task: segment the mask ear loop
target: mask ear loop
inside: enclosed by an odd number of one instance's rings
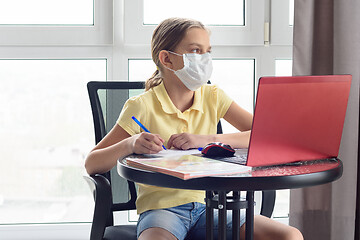
[[[168,52],[178,56],[182,56],[183,58],[183,55],[181,54],[176,53],[169,50],[166,51]],[[175,73],[177,71],[175,70],[171,69],[165,66],[164,67],[171,71]],[[184,62],[184,59],[183,60]]]
[[[165,66],[164,65],[165,68],[175,73],[175,70],[169,68]]]
[[[175,55],[179,56],[183,56],[184,55],[173,52],[169,50],[167,51]]]

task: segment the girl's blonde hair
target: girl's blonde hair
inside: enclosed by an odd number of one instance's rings
[[[182,18],[170,18],[161,22],[156,28],[153,33],[151,44],[152,59],[157,67],[157,69],[150,78],[146,81],[145,86],[146,91],[153,87],[159,85],[163,80],[161,74],[161,64],[159,58],[159,53],[163,50],[174,51],[177,45],[181,42],[185,35],[188,29],[196,27],[197,28],[201,28],[206,30],[205,26],[200,22],[195,20]]]

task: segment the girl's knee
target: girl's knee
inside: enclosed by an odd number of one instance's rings
[[[276,239],[279,240],[304,240],[302,233],[296,228],[289,226],[287,226],[283,231],[279,232],[278,233]]]
[[[154,239],[161,240],[177,240],[177,238],[169,232],[167,230],[160,228],[156,228],[156,227],[154,228],[149,228],[143,231],[140,235],[138,239],[141,240],[150,240]]]
[[[304,239],[302,234],[297,228],[289,226],[288,230],[284,239],[289,240],[302,240]]]
[[[254,239],[259,240],[303,240],[303,238],[302,234],[299,230],[295,228],[276,221],[272,219],[262,216],[255,216],[254,223]]]

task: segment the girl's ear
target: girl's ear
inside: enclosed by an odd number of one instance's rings
[[[165,50],[161,50],[159,54],[159,60],[162,65],[168,68],[172,69],[173,67],[172,61],[171,61],[169,52]]]

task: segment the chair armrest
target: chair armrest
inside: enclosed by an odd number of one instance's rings
[[[111,187],[109,181],[103,176],[98,174],[93,176],[84,176],[85,180],[87,181],[94,196],[95,203],[93,219],[90,236],[90,240],[99,240],[103,239],[104,231],[107,226],[113,225],[112,220],[112,213],[111,209],[112,205],[112,198]]]
[[[269,190],[265,191],[262,191],[262,203],[261,210],[260,214],[262,215],[270,218],[273,212],[275,203],[276,195],[276,191],[274,190]]]
[[[131,210],[135,210],[136,208],[136,204],[135,204],[137,197],[137,193],[136,188],[134,182],[128,181],[127,180],[128,185],[128,189],[130,194],[130,199],[126,202],[118,203],[114,203],[112,207],[112,211],[118,211]]]

